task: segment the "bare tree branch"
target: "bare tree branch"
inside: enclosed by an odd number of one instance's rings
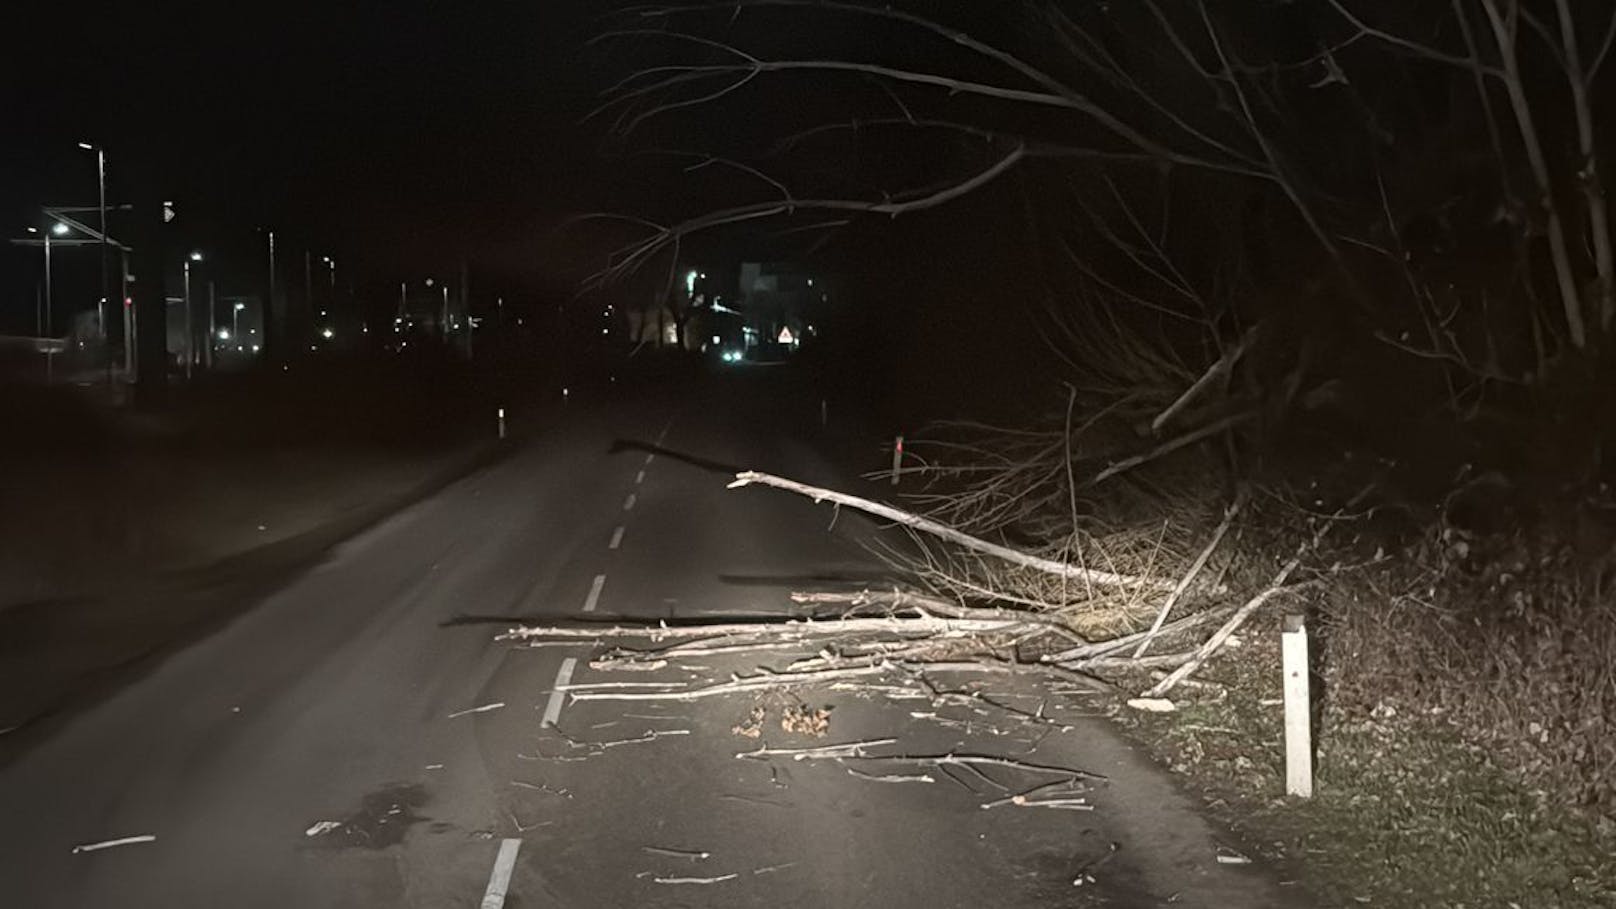
[[[1592,247],[1598,284],[1595,292],[1601,331],[1609,332],[1616,317],[1616,262],[1613,258],[1608,211],[1598,164],[1592,108],[1588,92],[1589,81],[1582,69],[1577,32],[1569,0],[1555,0],[1565,75],[1568,79],[1578,138],[1579,169],[1577,182],[1582,192],[1588,220],[1588,241]]]
[[[963,180],[918,197],[877,201],[849,199],[804,199],[762,202],[716,210],[666,227],[625,250],[616,264],[605,270],[603,279],[629,273],[646,259],[685,236],[721,227],[811,210],[824,210],[883,214],[893,217],[942,205],[968,194],[993,181],[1024,158],[1026,150],[1018,145],[982,171]]]
[[[1164,582],[1145,578],[1126,576],[1090,569],[1080,569],[1054,560],[1031,555],[969,535],[935,521],[871,500],[801,483],[762,472],[747,471],[739,474],[729,485],[731,489],[756,484],[770,486],[803,495],[817,502],[826,501],[856,509],[1002,560],[1053,575],[1086,579],[1095,585],[1162,590],[1170,588]]]

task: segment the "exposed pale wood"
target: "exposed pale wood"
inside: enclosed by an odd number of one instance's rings
[[[1212,655],[1258,610],[1275,597],[1292,593],[1315,582],[1310,581],[1286,586],[1286,581],[1302,560],[1299,553],[1286,564],[1268,587],[1247,601],[1205,642],[1196,651],[1192,657],[1157,684],[1143,694],[1148,698],[1159,698],[1197,670]]]
[[[1029,554],[966,534],[956,529],[924,517],[867,499],[757,471],[746,471],[738,474],[728,487],[733,489],[755,484],[770,486],[799,494],[818,502],[828,502],[853,508],[1005,561],[1058,576],[1084,580],[1094,585],[1167,591],[1172,588],[1167,583],[1157,580],[1076,567],[1058,561]]]
[[[887,631],[976,632],[1009,631],[1021,627],[1017,620],[954,619],[921,614],[917,616],[815,620],[809,619],[785,619],[746,623],[699,624],[592,625],[587,623],[561,623],[539,626],[518,625],[497,637],[501,640],[524,640],[534,638],[570,638],[584,640],[631,637],[655,640],[753,635],[770,637],[795,634],[805,636]]]
[[[1152,640],[1159,632],[1168,615],[1199,574],[1232,525],[1247,498],[1247,489],[1242,486],[1209,541],[1163,603],[1151,627],[1141,640],[1133,654],[1135,658],[1142,657]]]

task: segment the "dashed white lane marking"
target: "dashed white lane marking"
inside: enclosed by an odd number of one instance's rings
[[[565,687],[570,683],[573,671],[576,665],[576,658],[568,657],[563,660],[558,672],[557,676],[541,720],[541,728],[554,726],[559,719],[565,694]]]
[[[645,459],[644,464],[648,466],[651,464],[654,459],[654,453],[649,453]]]
[[[626,499],[623,506],[623,511],[628,511],[633,509],[637,501],[637,495],[631,492]]]
[[[609,543],[609,550],[617,550],[620,546],[626,529],[623,525],[619,525],[614,530]]]
[[[597,606],[602,589],[606,579],[605,574],[599,574],[594,577],[590,590],[582,608],[584,612],[593,612]]]
[[[641,469],[636,476],[635,483],[637,485],[643,484],[646,473],[645,469]]]
[[[480,909],[503,909],[510,879],[521,843],[521,839],[507,838],[502,840],[490,878],[488,885],[480,905]]]

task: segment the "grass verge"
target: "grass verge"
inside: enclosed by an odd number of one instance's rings
[[[1519,777],[1496,767],[1488,750],[1465,741],[1440,715],[1407,713],[1385,703],[1367,712],[1331,704],[1327,673],[1317,736],[1316,797],[1307,801],[1284,797],[1278,621],[1249,625],[1237,648],[1211,663],[1201,677],[1223,688],[1175,692],[1180,709],[1172,714],[1146,714],[1120,708],[1116,716],[1160,761],[1205,795],[1211,809],[1280,866],[1322,906],[1586,909],[1616,905],[1616,824],[1522,784]]]

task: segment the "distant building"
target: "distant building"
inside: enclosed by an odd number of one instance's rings
[[[778,345],[792,346],[816,335],[814,322],[828,302],[829,292],[823,280],[818,280],[806,269],[796,263],[780,262],[771,263],[743,262],[739,271],[737,308],[744,316],[747,347]]]

